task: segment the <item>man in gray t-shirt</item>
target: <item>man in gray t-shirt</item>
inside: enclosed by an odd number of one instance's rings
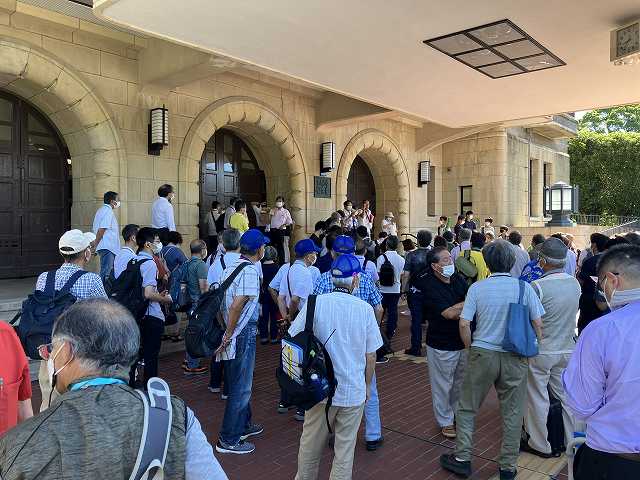
[[[542,245],[539,252],[539,265],[545,273],[542,277],[532,283],[533,289],[543,304],[546,313],[542,316],[543,328],[543,335],[539,345],[539,355],[529,359],[527,397],[527,410],[525,416],[525,428],[530,437],[527,443],[522,445],[524,450],[544,458],[551,457],[551,446],[548,441],[547,420],[550,402],[548,387],[555,398],[561,401],[563,408],[563,419],[566,443],[570,440],[574,430],[572,417],[569,410],[565,407],[565,395],[561,375],[567,366],[575,345],[577,318],[581,289],[577,280],[563,271],[567,255],[567,248],[563,242],[556,238],[549,238]]]
[[[208,269],[204,259],[208,254],[206,242],[197,238],[190,243],[191,258],[186,265],[186,270],[187,290],[192,303],[192,308],[195,307],[201,295],[207,292],[209,288],[207,280]],[[182,365],[185,375],[199,375],[207,372],[207,367],[201,366],[199,359],[190,357],[186,351],[186,364]]]
[[[472,439],[475,417],[492,385],[496,387],[502,418],[503,441],[498,461],[501,479],[515,479],[524,409],[528,368],[527,358],[505,351],[502,346],[510,303],[518,303],[520,281],[508,275],[515,262],[515,253],[512,245],[503,240],[497,240],[482,248],[483,257],[492,275],[486,279],[472,285],[468,292],[459,322],[460,335],[466,347],[470,348],[465,376],[462,384],[456,416],[456,453],[441,455],[440,462],[442,467],[459,475],[471,476]],[[528,307],[530,319],[539,339],[541,336],[541,318],[544,313],[544,308],[530,285],[523,282],[524,288],[523,303]],[[477,325],[472,342],[470,324],[474,317]]]

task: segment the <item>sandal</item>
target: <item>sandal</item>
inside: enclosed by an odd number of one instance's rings
[[[170,340],[175,343],[181,342],[184,341],[184,337],[183,337],[179,334],[175,335],[173,335],[169,336]]]
[[[162,335],[161,337],[161,341],[165,341],[170,339],[172,337],[169,335]]]

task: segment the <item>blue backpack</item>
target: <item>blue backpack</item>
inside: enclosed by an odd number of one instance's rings
[[[41,360],[38,350],[38,346],[50,343],[54,323],[60,314],[76,302],[76,298],[70,291],[78,279],[87,272],[80,270],[74,273],[60,290],[55,291],[55,278],[56,270],[46,273],[46,283],[44,291],[35,290],[23,303],[21,311],[11,320],[10,324],[14,324],[20,319],[19,323],[16,328],[16,332],[28,357],[35,360]]]
[[[188,292],[188,272],[189,266],[193,263],[193,259],[192,259],[178,266],[170,273],[169,280],[169,293],[173,301],[172,307],[175,312],[186,312],[191,308],[193,301]]]
[[[507,351],[525,357],[532,357],[538,355],[538,342],[536,334],[531,322],[528,305],[523,304],[523,298],[525,286],[525,282],[519,279],[519,296],[518,303],[511,303],[509,307],[505,332],[502,344],[502,348]]]

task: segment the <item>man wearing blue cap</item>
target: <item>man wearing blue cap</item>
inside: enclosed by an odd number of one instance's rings
[[[284,322],[291,321],[297,314],[300,309],[306,302],[307,298],[311,293],[313,289],[313,277],[310,268],[315,262],[320,250],[311,239],[306,238],[297,242],[294,248],[296,259],[282,278],[279,288],[278,305]],[[283,391],[278,408],[278,413],[286,413],[291,407]],[[304,421],[304,410],[298,409],[295,415],[295,419],[299,421]]]
[[[330,478],[351,479],[353,460],[358,431],[364,407],[375,371],[376,350],[383,344],[373,308],[354,294],[360,280],[361,265],[358,259],[352,254],[343,254],[335,260],[331,269],[333,293],[318,296],[315,306],[313,332],[317,339],[324,344],[331,359],[338,384],[327,417],[335,434],[334,455]],[[300,444],[296,480],[312,480],[317,478],[320,460],[329,435],[324,403],[319,403],[306,413]],[[307,304],[305,304],[289,329],[289,335],[294,336],[305,329]]]
[[[264,427],[252,423],[250,401],[255,361],[257,326],[259,311],[258,305],[261,283],[259,263],[264,255],[264,245],[270,241],[258,229],[250,229],[240,237],[240,257],[225,269],[221,281],[225,280],[240,267],[242,268],[226,291],[222,311],[226,330],[216,356],[218,360],[224,360],[224,374],[225,382],[228,386],[228,396],[222,425],[216,446],[216,450],[221,453],[245,454],[254,452],[256,446],[244,440],[250,437],[262,433]]]
[[[369,394],[369,398],[365,406],[365,438],[367,450],[375,451],[383,442],[379,409],[379,402],[376,379],[374,375]],[[380,324],[383,312],[382,305],[382,296],[369,274],[359,271],[358,275],[358,284],[352,294],[368,303],[374,310],[376,321]],[[331,253],[335,260],[346,254],[352,255],[355,251],[355,243],[352,237],[341,235],[334,240]],[[334,292],[334,284],[331,270],[322,274],[315,284],[313,295],[319,295]],[[381,351],[377,357],[377,363],[384,363],[388,360]]]

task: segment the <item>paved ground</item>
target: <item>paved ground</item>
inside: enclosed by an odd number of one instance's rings
[[[408,480],[436,479],[440,480],[457,478],[440,469],[438,462],[439,454],[451,451],[454,443],[441,436],[433,417],[426,360],[402,355],[394,356],[389,363],[377,366],[378,383],[381,405],[381,413],[385,442],[383,447],[374,453],[365,451],[361,430],[355,456],[353,478],[357,480],[381,479]],[[265,425],[265,434],[254,438],[257,449],[254,454],[242,456],[215,454],[231,480],[275,480],[293,479],[295,475],[299,440],[302,425],[294,420],[292,414],[280,415],[275,412],[279,396],[275,375],[279,346],[258,346],[252,400],[255,421]],[[215,443],[224,410],[224,402],[219,395],[207,392],[208,376],[185,377],[180,368],[182,353],[174,353],[161,358],[160,372],[169,383],[173,392],[183,397],[198,416],[211,443]],[[497,465],[494,460],[498,454],[501,438],[501,428],[496,397],[492,391],[477,418],[473,466],[475,479],[491,479],[497,475]],[[553,476],[561,470],[565,462],[561,459],[543,460],[528,454],[521,454],[518,480],[546,480],[550,478],[567,479],[563,473]],[[408,320],[403,314],[400,331],[394,340],[394,350],[401,351],[408,346]],[[319,478],[328,478],[332,454],[327,447]]]

